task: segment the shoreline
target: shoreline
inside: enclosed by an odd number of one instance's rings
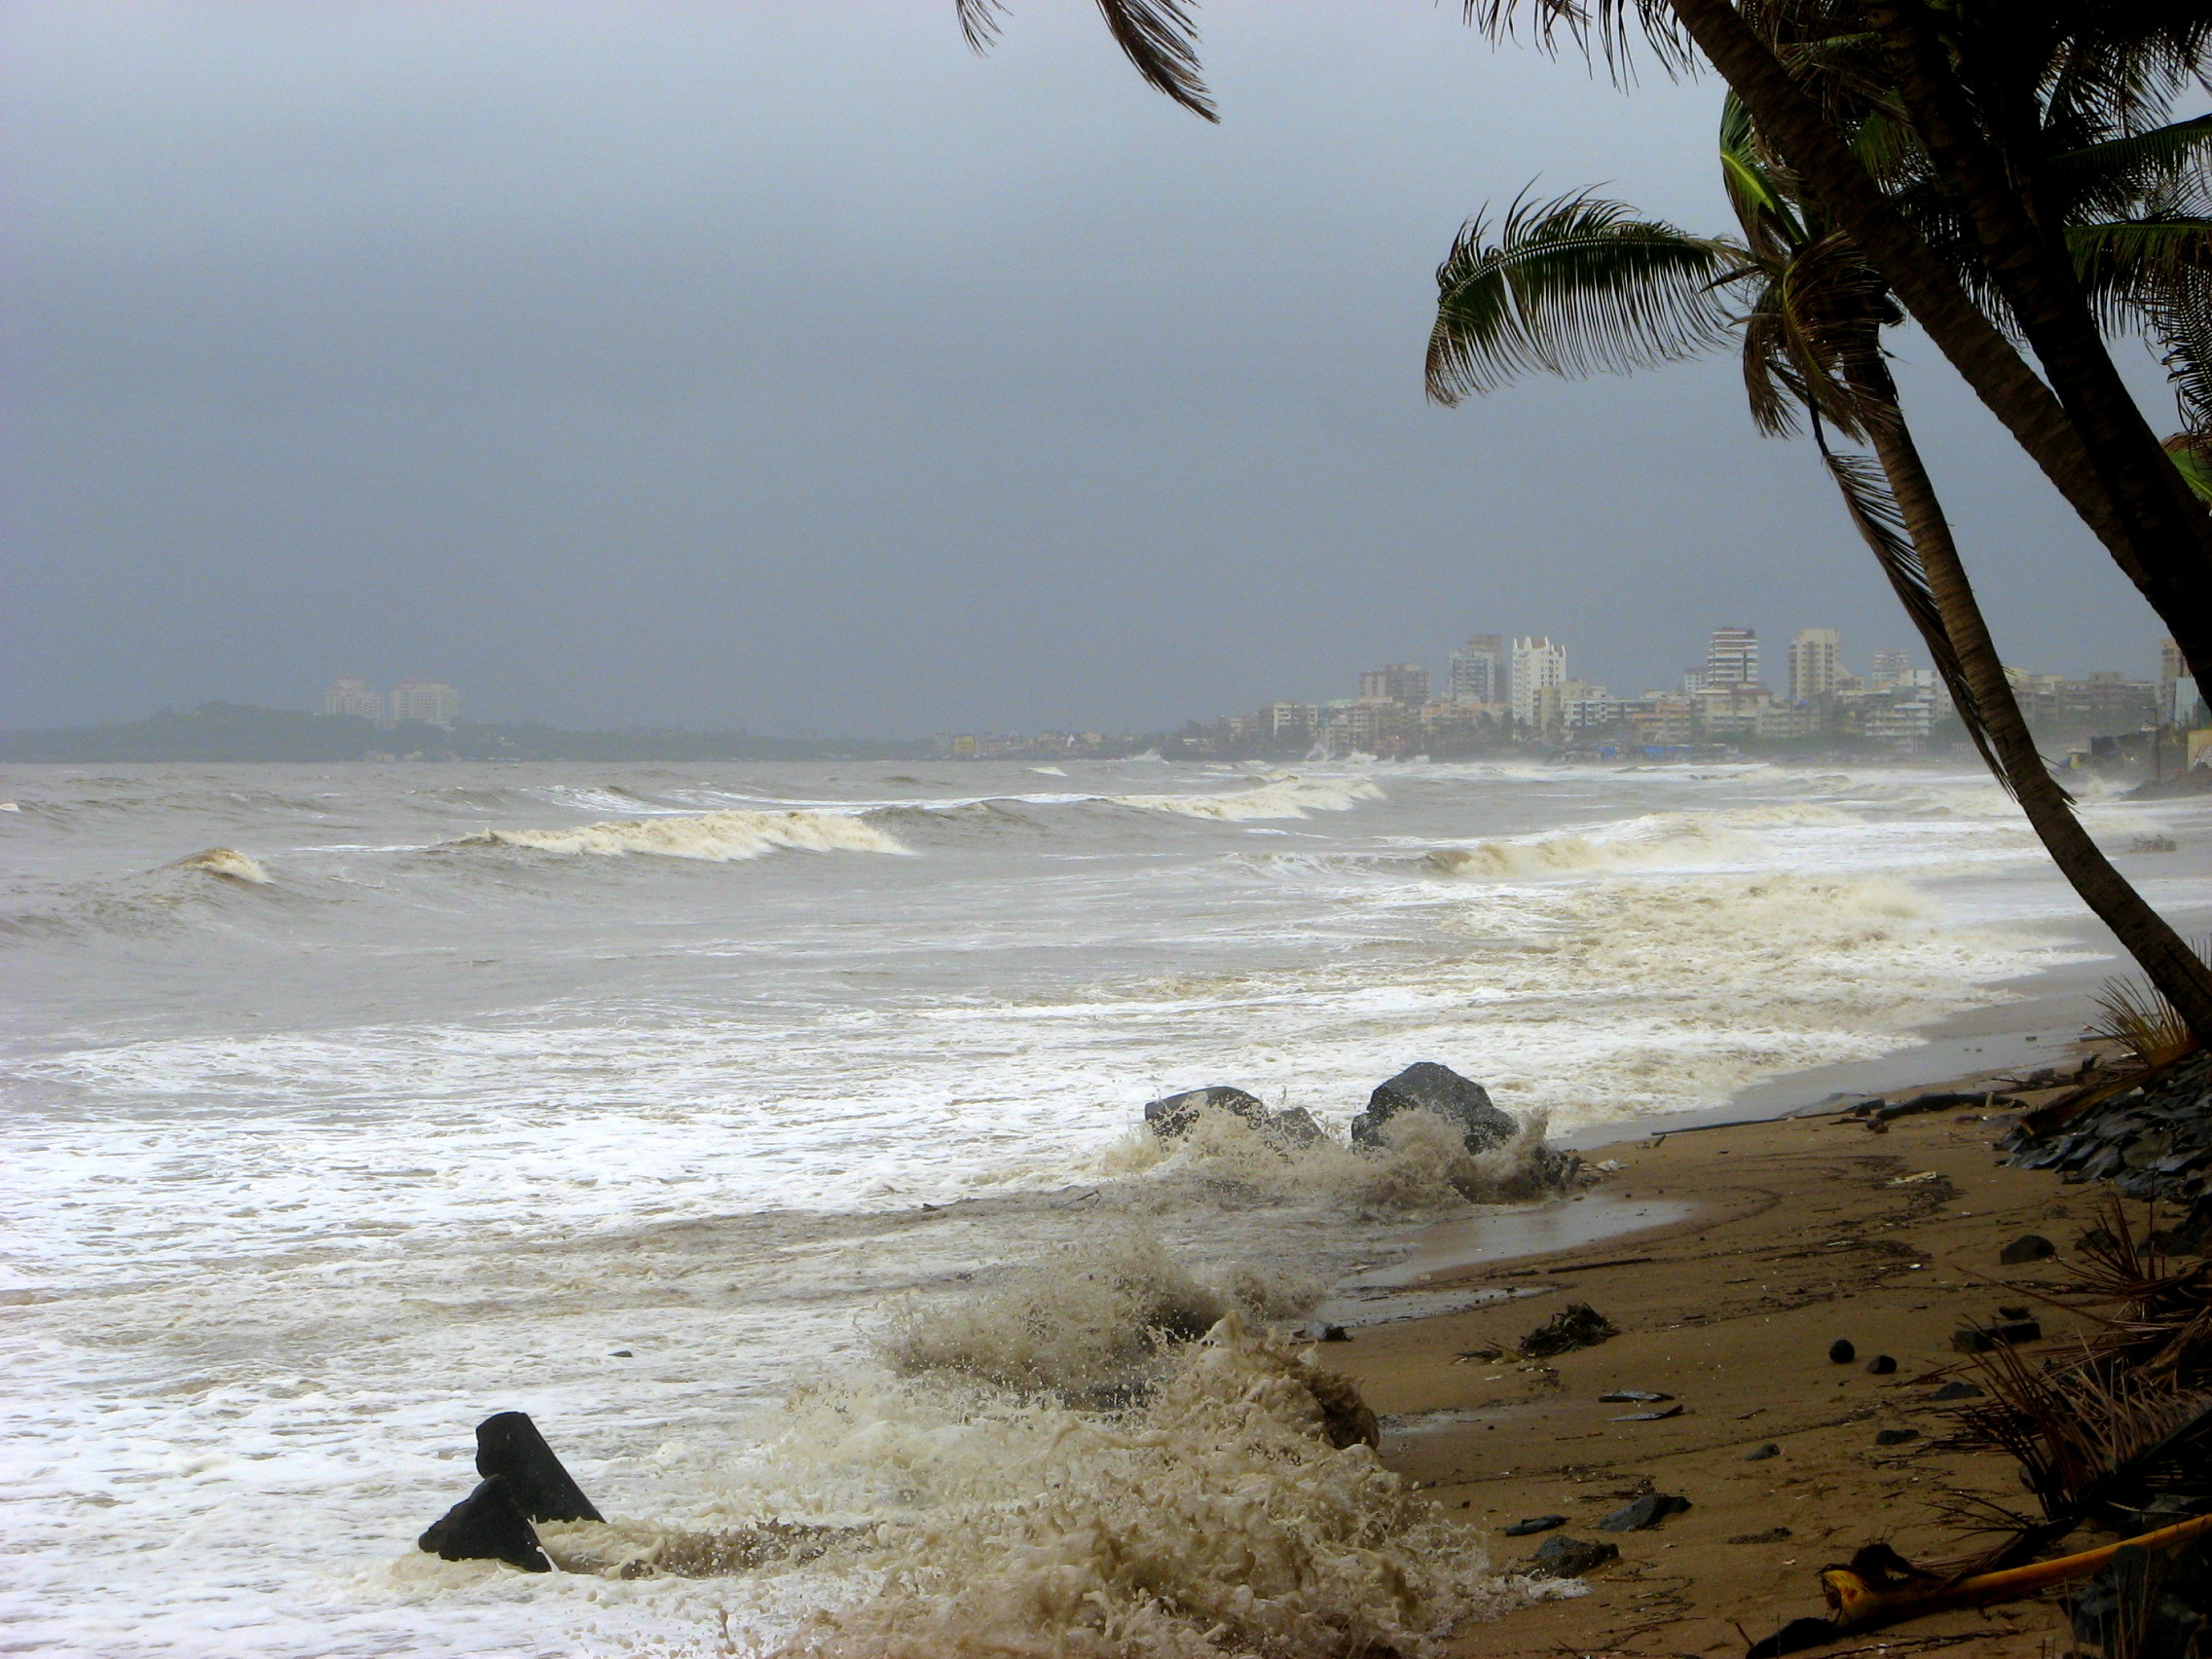
[[[1336,1287],[1435,1302],[1436,1309],[1356,1323],[1316,1357],[1357,1382],[1383,1424],[1382,1460],[1483,1533],[1494,1564],[1507,1571],[1551,1536],[1616,1543],[1620,1558],[1588,1573],[1588,1596],[1539,1603],[1455,1632],[1442,1650],[1456,1659],[1505,1659],[1544,1651],[1656,1659],[1686,1654],[1731,1657],[1790,1619],[1823,1613],[1816,1572],[1865,1544],[1886,1540],[1913,1560],[1958,1554],[1967,1541],[1939,1523],[1933,1500],[1945,1491],[2016,1498],[2016,1472],[2009,1458],[1936,1451],[1945,1421],[1929,1383],[1972,1372],[1949,1339],[2004,1302],[2037,1301],[2105,1192],[1998,1162],[1991,1148],[2012,1114],[1967,1107],[1892,1120],[1881,1135],[1799,1096],[1792,1110],[1703,1126],[1679,1119],[1610,1124],[1569,1141],[1587,1157],[1618,1161],[1602,1187],[1527,1214],[1484,1216],[1424,1229],[1404,1260]],[[2053,1603],[2029,1603],[1921,1619],[1869,1639],[1893,1650],[1971,1641],[1991,1659],[2037,1659],[2066,1648],[2063,1613]],[[1611,1340],[1537,1363],[1519,1357],[1516,1341],[1570,1302],[1588,1302],[1618,1328]],[[2045,1026],[2031,1045],[1967,1029],[1991,1060],[2059,1065],[2092,1051],[2077,1034]],[[1650,1491],[1685,1496],[1691,1507],[1649,1531],[1598,1531],[1597,1519]],[[1844,1100],[1982,1086],[2009,1068],[2002,1062],[1839,1094]],[[2062,1259],[2005,1269],[1998,1249],[2026,1232],[2050,1236]],[[1510,1539],[1503,1528],[1542,1514],[1567,1518],[1556,1531]],[[1666,1394],[1668,1407],[1600,1403],[1599,1395],[1626,1388]],[[2046,1339],[2064,1340],[2076,1321],[2044,1306]],[[1830,1343],[1854,1343],[1853,1362],[1831,1362]],[[1866,1360],[1894,1355],[1894,1374],[1870,1375]],[[1912,1433],[1894,1447],[1875,1444],[1881,1429]],[[1969,1016],[2030,1011],[2029,998]],[[2070,985],[2033,1003],[2077,996]]]

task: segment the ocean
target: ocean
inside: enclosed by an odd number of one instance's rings
[[[1128,1284],[1239,1309],[1256,1332],[1353,1272],[1386,1267],[1459,1200],[1410,1145],[1390,1167],[1336,1150],[1293,1161],[1218,1134],[1163,1150],[1140,1128],[1147,1099],[1230,1083],[1342,1130],[1381,1079],[1426,1058],[1482,1081],[1505,1109],[1587,1143],[1604,1124],[1704,1111],[1825,1069],[1910,1054],[1930,1028],[2104,953],[2009,801],[1963,767],[1560,767],[1518,763],[1208,766],[1142,759],[1110,763],[15,767],[2,783],[5,1170],[0,1198],[0,1652],[276,1657],[737,1652],[789,1640],[826,1607],[977,1595],[1043,1534],[1027,1494],[1052,1489],[1058,1550],[1189,1423],[1250,1419],[1264,1339],[1166,1387],[1183,1416],[1139,1432],[1080,1389],[1087,1363],[1129,1360]],[[620,1576],[604,1536],[554,1547],[564,1571],[535,1576],[421,1556],[414,1535],[469,1489],[475,1421],[528,1410],[645,1564]],[[2212,807],[2089,793],[2084,819],[2156,903],[2201,907],[2212,864]],[[1407,1547],[1433,1522],[1364,1463],[1356,1497],[1280,1482],[1261,1507],[1295,1533],[1307,1504],[1380,1504]],[[698,1539],[820,1527],[826,1547],[677,1570]],[[1196,1614],[1162,1594],[1096,1650],[1176,1653]],[[1474,1576],[1378,1619],[1404,1624],[1509,1592]],[[1227,1430],[1143,1476],[1157,1484],[1232,1454]],[[972,1361],[950,1380],[896,1374],[924,1350]],[[1277,1447],[1251,1451],[1241,1480],[1303,1462]]]

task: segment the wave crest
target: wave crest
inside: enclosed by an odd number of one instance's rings
[[[1191,817],[1226,821],[1306,818],[1310,810],[1346,811],[1360,801],[1384,799],[1382,790],[1366,779],[1310,779],[1290,775],[1272,778],[1250,789],[1218,794],[1131,794],[1103,797],[1114,804]]]
[[[561,830],[487,830],[447,844],[453,846],[506,846],[547,853],[615,857],[645,855],[717,862],[749,861],[778,850],[906,854],[908,849],[881,830],[853,815],[801,811],[777,813],[732,810],[705,814],[636,820],[609,820]]]
[[[851,1556],[859,1597],[827,1607],[776,1650],[787,1659],[1219,1659],[1224,1652],[1264,1652],[1284,1659],[1343,1659],[1379,1652],[1425,1654],[1452,1625],[1526,1602],[1533,1587],[1494,1572],[1481,1539],[1358,1445],[1336,1451],[1321,1432],[1312,1367],[1286,1346],[1253,1334],[1234,1315],[1176,1355],[1156,1392],[1141,1407],[1112,1419],[917,1382],[873,1390],[829,1389],[793,1402],[793,1419],[769,1456],[834,1493],[858,1475],[895,1491],[905,1517],[877,1525],[873,1547]]]
[[[253,885],[269,885],[273,879],[266,868],[253,859],[232,848],[216,846],[175,861],[169,867],[197,871],[222,878]]]
[[[1830,826],[1855,822],[1849,815],[1828,806],[1778,805],[1713,814],[1672,812],[1651,814],[1596,830],[1561,831],[1483,840],[1467,847],[1439,850],[1426,856],[1430,866],[1453,875],[1507,878],[1750,862],[1762,857],[1762,844],[1747,830]]]

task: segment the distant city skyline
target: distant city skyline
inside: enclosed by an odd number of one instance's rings
[[[1551,189],[1592,183],[1685,227],[1729,222],[1711,150],[1717,86],[1654,82],[1626,99],[1580,64],[1491,48],[1453,6],[1226,5],[1203,14],[1223,123],[1198,123],[1135,80],[1084,5],[1032,6],[988,58],[968,53],[945,6],[830,7],[133,6],[37,0],[0,14],[0,182],[8,191],[8,607],[0,719],[15,727],[107,719],[218,697],[295,705],[340,671],[386,688],[432,664],[465,689],[471,718],[836,733],[1102,723],[1150,729],[1248,696],[1337,697],[1347,670],[1412,661],[1442,679],[1471,628],[1560,641],[1616,691],[1674,683],[1710,617],[1757,629],[1769,660],[1807,618],[1872,645],[1911,636],[1809,446],[1755,437],[1733,365],[1717,360],[1593,384],[1531,383],[1454,411],[1427,404],[1420,382],[1438,261],[1464,217],[1542,175]],[[2148,612],[2077,520],[1909,330],[1897,331],[1898,371],[2005,654],[2073,676],[2141,664]],[[2121,362],[2161,422],[2172,416],[2157,363],[2137,351]]]

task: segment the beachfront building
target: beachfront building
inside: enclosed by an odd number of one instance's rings
[[[1749,686],[1759,683],[1759,651],[1755,630],[1744,627],[1724,627],[1714,630],[1710,638],[1701,688]]]
[[[1427,670],[1409,664],[1399,664],[1361,673],[1360,679],[1360,700],[1364,702],[1385,702],[1419,708],[1429,702],[1429,675]]]
[[[1904,651],[1885,650],[1874,653],[1868,678],[1868,689],[1879,693],[1895,689],[1910,671],[1910,659]]]
[[[387,718],[386,698],[361,680],[348,678],[335,681],[325,695],[321,712],[327,716],[348,716],[379,721]]]
[[[1516,638],[1510,651],[1509,698],[1514,720],[1524,727],[1540,728],[1540,701],[1545,688],[1561,686],[1567,681],[1567,654],[1564,646],[1556,645],[1546,637]]]
[[[1839,632],[1833,629],[1810,628],[1798,631],[1789,647],[1789,701],[1805,705],[1819,705],[1836,694],[1843,677]]]
[[[1450,669],[1450,700],[1456,703],[1480,705],[1501,704],[1507,700],[1505,661],[1500,635],[1471,635],[1465,646],[1452,655]]]
[[[389,717],[393,721],[410,720],[448,726],[459,718],[460,707],[458,693],[452,685],[440,682],[403,682],[392,689],[389,699]]]

